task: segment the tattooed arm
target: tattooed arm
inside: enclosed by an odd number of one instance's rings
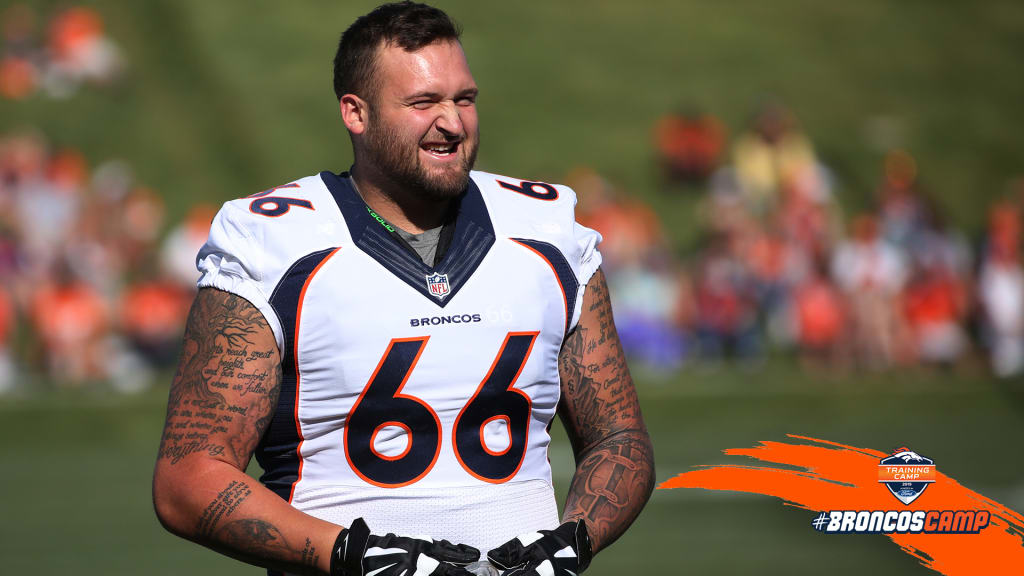
[[[564,510],[563,521],[583,519],[587,526],[595,552],[609,545],[623,533],[638,515],[651,494],[654,482],[653,450],[640,410],[636,393],[613,321],[608,291],[603,272],[600,268],[591,279],[585,292],[581,317],[576,329],[566,338],[559,360],[562,393],[559,412],[573,446],[576,464]]]
[[[243,472],[274,412],[280,389],[280,357],[274,335],[260,312],[251,304],[238,296],[210,288],[200,290],[189,315],[181,360],[170,390],[167,415],[154,476],[153,491],[154,505],[161,523],[171,532],[246,562],[298,574],[328,574],[331,549],[340,527],[303,514]]]

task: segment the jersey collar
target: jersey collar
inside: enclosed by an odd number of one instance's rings
[[[448,304],[473,274],[495,242],[494,228],[478,186],[470,179],[467,189],[457,200],[458,212],[450,245],[439,262],[433,267],[428,266],[403,246],[382,226],[370,216],[362,199],[354,189],[350,176],[346,171],[338,175],[326,170],[319,175],[336,202],[356,246],[405,283],[442,308]],[[431,279],[436,288],[442,281],[447,285],[444,294],[437,295],[430,290]]]

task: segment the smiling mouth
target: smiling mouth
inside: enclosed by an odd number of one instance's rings
[[[444,143],[429,143],[421,145],[421,149],[433,156],[440,158],[450,157],[457,152],[459,144],[457,140],[456,142]]]

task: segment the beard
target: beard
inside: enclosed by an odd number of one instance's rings
[[[475,163],[478,149],[479,135],[475,134],[461,141],[456,151],[461,157],[458,168],[436,173],[430,173],[424,168],[419,155],[420,146],[418,141],[414,143],[404,141],[399,131],[371,113],[371,124],[367,134],[367,160],[399,187],[435,200],[448,200],[461,194],[468,186],[471,171]]]

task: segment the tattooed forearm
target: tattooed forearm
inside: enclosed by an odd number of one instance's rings
[[[319,559],[319,554],[309,538],[305,538],[305,545],[302,551],[300,560],[303,565],[313,567],[317,566]]]
[[[301,549],[289,543],[278,528],[269,522],[257,519],[244,519],[230,522],[217,532],[216,537],[221,546],[227,546],[228,553],[243,560],[258,558],[272,559],[270,564],[284,567],[291,566],[300,566],[310,568],[311,573],[316,571],[320,556],[311,539],[305,538]]]
[[[296,552],[290,547],[277,527],[267,521],[255,519],[244,519],[230,522],[217,532],[217,539],[228,546],[235,552],[254,557],[264,557],[287,558],[294,556]]]
[[[154,505],[161,523],[172,532],[245,562],[292,574],[323,574],[329,555],[319,553],[333,542],[339,527],[299,512],[268,489],[256,483],[243,472],[276,412],[282,374],[280,355],[274,334],[257,308],[240,297],[214,289],[199,290],[187,324],[182,357],[169,394],[168,411],[154,476]]]
[[[190,313],[185,335],[182,358],[170,390],[167,418],[158,457],[176,464],[191,454],[200,453],[227,460],[240,469],[244,469],[251,453],[269,422],[276,404],[281,373],[276,343],[266,337],[272,334],[261,313],[247,301],[235,295],[212,289],[203,289],[199,293]]]
[[[644,425],[637,396],[614,324],[608,291],[602,270],[598,270],[587,287],[581,319],[576,329],[565,341],[558,361],[563,390],[560,413],[576,454],[577,466],[565,507],[565,520],[585,518],[596,550],[605,547],[621,535],[643,508],[653,488],[654,476],[653,450]]]
[[[221,520],[230,517],[235,511],[252,493],[250,486],[245,482],[232,480],[203,511],[199,519],[197,530],[197,534],[202,537],[207,537],[213,534]]]
[[[563,385],[563,417],[568,416],[581,425],[575,426],[579,434],[574,440],[579,441],[578,450],[584,450],[616,431],[629,427],[641,419],[639,405],[624,353],[615,330],[609,295],[602,270],[598,270],[588,286],[585,297],[583,317],[576,329],[565,341],[559,360],[560,375]]]
[[[586,521],[592,539],[598,548],[606,547],[619,537],[639,514],[653,489],[654,481],[653,450],[645,432],[631,431],[621,433],[598,445],[579,461],[566,502],[566,521],[581,518]]]

